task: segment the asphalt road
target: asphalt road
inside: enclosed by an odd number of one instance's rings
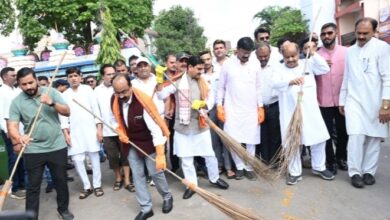
[[[334,181],[325,181],[314,175],[308,169],[304,169],[303,180],[294,186],[287,186],[284,179],[278,180],[275,185],[270,185],[263,181],[235,180],[226,180],[230,185],[229,190],[222,190],[212,187],[205,178],[199,177],[199,186],[253,211],[265,219],[274,220],[334,220],[390,220],[390,143],[388,139],[382,146],[379,167],[376,175],[377,183],[372,186],[367,186],[362,189],[355,189],[350,183],[349,177],[345,171],[340,171]],[[75,181],[69,183],[70,193],[70,209],[74,214],[76,220],[104,220],[109,219],[122,220],[133,219],[140,210],[134,194],[124,190],[116,191],[112,190],[113,174],[108,168],[108,163],[104,162],[102,166],[104,196],[99,198],[92,195],[84,200],[77,199],[82,186],[74,170],[70,171],[71,176],[75,176]],[[174,208],[170,214],[163,214],[161,210],[162,200],[154,187],[149,187],[152,194],[155,215],[151,219],[174,220],[217,219],[230,219],[221,212],[199,196],[195,194],[190,200],[183,200],[182,195],[185,187],[173,177],[168,175],[168,181],[174,197]],[[56,192],[46,194],[44,190],[47,184],[43,182],[40,203],[40,220],[51,220],[58,219],[56,208]],[[4,210],[24,210],[24,200],[15,200],[8,197]]]

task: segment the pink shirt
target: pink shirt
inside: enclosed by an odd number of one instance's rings
[[[339,97],[341,86],[343,79],[345,58],[346,56],[347,48],[343,46],[339,45],[335,45],[335,49],[331,51],[323,47],[318,50],[318,54],[320,54],[325,60],[329,60],[333,63],[330,68],[330,71],[326,74],[315,76],[316,81],[317,85],[317,97],[320,107],[332,107],[339,106]]]

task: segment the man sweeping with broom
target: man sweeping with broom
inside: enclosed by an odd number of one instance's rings
[[[29,68],[22,68],[17,73],[17,80],[19,85],[23,92],[18,95],[13,101],[10,108],[8,127],[9,134],[14,145],[14,150],[17,152],[21,150],[22,145],[26,146],[24,157],[25,167],[27,171],[28,181],[26,199],[26,210],[33,210],[36,214],[36,219],[38,219],[40,190],[43,171],[46,164],[49,168],[55,184],[55,188],[57,192],[57,202],[59,215],[64,219],[69,220],[73,219],[73,214],[69,212],[68,208],[69,202],[69,192],[66,179],[67,157],[67,145],[61,130],[58,114],[69,116],[70,111],[68,106],[57,91],[51,90],[49,94],[46,94],[48,88],[39,87],[34,71]],[[19,122],[22,122],[25,128],[25,133],[27,134],[32,126],[40,102],[44,104],[40,115],[37,121],[36,130],[33,130],[31,138],[27,135],[22,135],[19,132]]]
[[[230,186],[226,182],[219,178],[218,163],[213,150],[211,140],[211,136],[209,128],[198,111],[200,109],[211,108],[214,104],[213,95],[208,93],[212,91],[201,76],[204,67],[203,62],[199,56],[191,56],[188,61],[188,65],[187,72],[183,73],[181,77],[172,85],[163,88],[163,72],[156,71],[156,78],[158,83],[157,94],[159,98],[163,99],[167,97],[171,94],[175,94],[176,103],[174,145],[174,153],[181,159],[182,169],[184,173],[185,179],[197,185],[197,178],[193,160],[195,156],[201,156],[205,158],[209,179],[212,184],[221,189],[226,189]],[[195,192],[188,187],[183,195],[183,199],[190,199]]]
[[[329,134],[321,115],[316,96],[316,86],[314,76],[324,74],[328,72],[329,68],[326,62],[321,56],[317,54],[314,46],[310,45],[310,58],[307,62],[307,70],[304,77],[303,75],[305,63],[299,60],[299,49],[297,43],[290,43],[283,47],[282,52],[284,59],[284,65],[277,71],[275,71],[275,75],[272,80],[273,88],[278,91],[281,129],[282,139],[282,145],[285,147],[291,147],[286,145],[286,135],[294,136],[289,132],[288,127],[298,103],[297,100],[298,93],[300,89],[300,85],[303,85],[303,97],[301,103],[302,119],[301,142],[296,144],[302,145],[311,146],[312,160],[312,173],[320,176],[326,180],[330,180],[334,179],[334,175],[325,167],[325,146],[326,142],[329,138]],[[288,163],[288,173],[286,183],[292,186],[302,179],[302,169],[300,151],[288,158],[284,158]],[[295,132],[299,132],[297,128]]]

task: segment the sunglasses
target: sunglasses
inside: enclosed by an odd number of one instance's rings
[[[86,82],[89,84],[94,83],[94,81],[92,80]]]
[[[335,33],[333,31],[329,31],[327,32],[323,32],[322,31],[321,36],[332,35]]]
[[[262,41],[267,40],[269,40],[269,36],[265,36],[267,37],[262,37],[258,38]]]

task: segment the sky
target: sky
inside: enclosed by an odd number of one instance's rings
[[[233,48],[235,46],[238,40],[242,37],[248,36],[253,38],[253,33],[255,29],[259,24],[259,20],[253,18],[253,16],[264,8],[271,5],[288,6],[299,8],[300,0],[156,0],[154,4],[154,14],[157,15],[162,10],[166,10],[175,5],[180,5],[192,9],[197,19],[200,26],[204,27],[204,35],[208,38],[207,47],[210,47],[213,41],[217,39],[230,40]]]

